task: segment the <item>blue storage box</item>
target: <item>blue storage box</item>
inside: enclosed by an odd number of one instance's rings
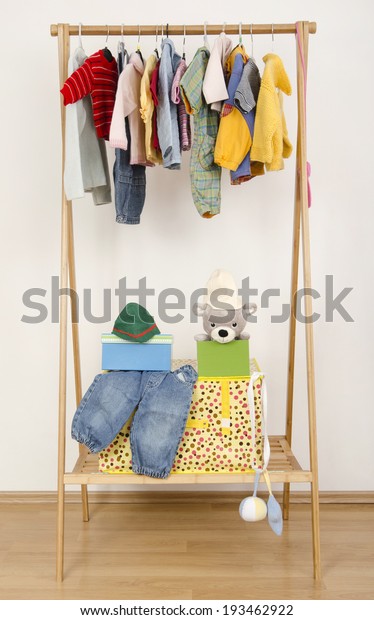
[[[113,334],[102,334],[102,370],[138,370],[171,371],[172,346],[173,338],[171,335],[163,334],[156,335],[145,343],[137,343],[124,340]]]

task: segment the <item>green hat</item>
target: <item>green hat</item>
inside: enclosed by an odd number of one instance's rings
[[[136,303],[128,303],[120,313],[115,322],[112,333],[125,340],[142,343],[147,341],[160,332],[153,318],[144,307]]]

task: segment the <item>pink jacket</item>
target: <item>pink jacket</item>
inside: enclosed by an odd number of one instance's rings
[[[109,142],[112,147],[121,148],[127,151],[128,145],[125,126],[125,118],[128,117],[131,140],[130,155],[130,164],[153,165],[146,160],[145,145],[145,128],[140,113],[140,85],[142,76],[144,72],[144,63],[138,53],[132,53],[128,63],[124,68],[119,77],[113,114],[110,130]]]

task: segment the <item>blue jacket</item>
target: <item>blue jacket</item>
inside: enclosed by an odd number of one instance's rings
[[[167,37],[162,43],[162,51],[159,72],[158,90],[157,123],[157,131],[163,159],[163,167],[171,169],[180,169],[181,159],[178,121],[177,105],[171,101],[170,95],[173,80],[175,72],[181,60],[181,56],[176,53],[173,42]]]

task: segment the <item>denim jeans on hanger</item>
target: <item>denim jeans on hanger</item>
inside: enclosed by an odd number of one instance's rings
[[[113,170],[115,197],[116,223],[135,224],[139,224],[142,211],[144,206],[146,191],[146,177],[145,166],[137,165],[130,165],[130,160],[131,138],[129,128],[128,119],[126,118],[125,123],[128,146],[126,151],[119,148],[115,148],[115,160]],[[128,55],[121,41],[118,50],[118,68],[120,74],[128,61]]]
[[[131,426],[130,439],[132,454],[132,468],[134,473],[159,478],[165,478],[169,475],[186,423],[192,397],[193,387],[197,377],[196,371],[189,365],[184,365],[172,372],[152,371],[115,371],[97,375],[82,400],[74,416],[72,424],[72,437],[89,448],[91,452],[98,452],[110,444],[137,407]]]
[[[131,142],[128,124],[128,120],[125,119],[128,148],[126,151],[119,148],[115,148],[115,160],[113,169],[113,173],[115,196],[116,222],[127,224],[139,224],[142,211],[144,206],[146,193],[146,179],[145,166],[139,165],[130,165],[130,154]]]

